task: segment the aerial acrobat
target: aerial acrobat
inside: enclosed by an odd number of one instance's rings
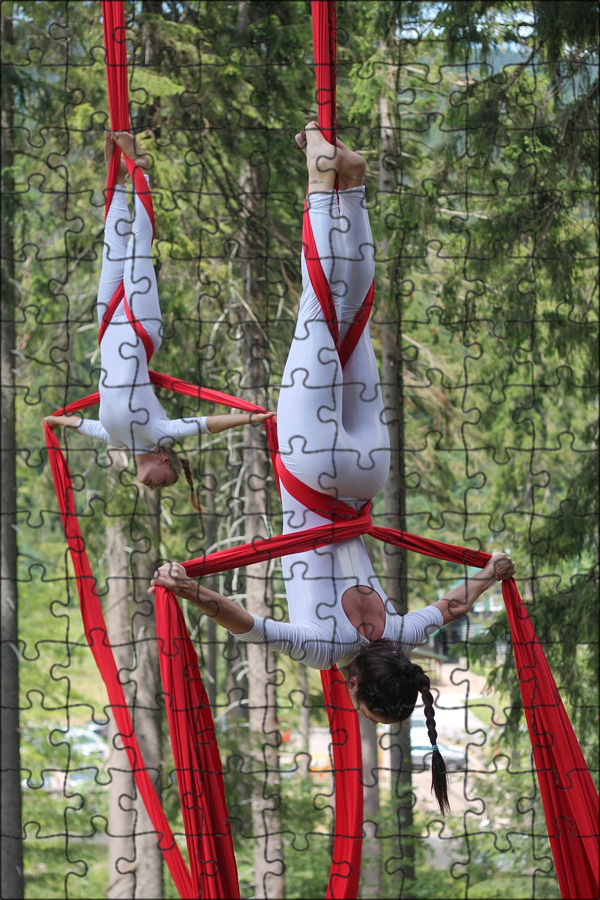
[[[432,748],[433,787],[442,812],[448,808],[446,768],[438,748],[433,699],[428,675],[406,655],[434,631],[467,613],[477,598],[496,581],[512,578],[516,566],[506,553],[494,553],[481,571],[424,609],[401,616],[395,612],[375,574],[362,536],[282,558],[290,622],[280,622],[251,614],[236,603],[188,577],[182,565],[173,562],[162,565],[151,580],[150,593],[159,585],[192,602],[242,641],[267,644],[312,668],[327,669],[336,664],[343,673],[354,709],[372,722],[399,722],[412,714],[420,692]],[[385,487],[389,471],[390,449],[377,364],[367,325],[342,372],[337,350],[302,257],[303,287],[296,326],[280,388],[277,415],[280,456],[287,470],[313,489],[331,495],[357,509]],[[309,178],[307,208],[319,255],[334,299],[341,339],[363,301],[374,275],[374,249],[365,197],[365,160],[337,139],[335,146],[328,142],[313,121],[295,139],[306,153]],[[280,485],[285,534],[320,525],[327,521]]]
[[[48,415],[44,420],[52,429],[62,425],[118,448],[126,448],[132,452],[138,481],[152,491],[174,484],[183,472],[190,490],[190,502],[198,510],[191,468],[187,459],[181,457],[171,449],[174,441],[202,433],[213,434],[248,424],[259,425],[275,413],[237,413],[175,419],[169,419],[152,386],[144,344],[133,330],[125,310],[124,298],[110,320],[101,341],[100,409],[98,421],[78,415]],[[156,352],[162,343],[162,319],[157,282],[152,259],[153,226],[140,196],[134,191],[133,217],[129,210],[125,186],[128,170],[122,158],[105,225],[105,238],[97,301],[97,316],[100,325],[116,288],[123,281],[127,300],[134,316],[143,326]],[[115,143],[142,170],[150,191],[149,158],[129,132],[105,132],[104,155],[108,167]]]

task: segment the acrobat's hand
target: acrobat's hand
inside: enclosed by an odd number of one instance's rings
[[[160,566],[154,575],[147,593],[155,593],[156,587],[161,586],[181,597],[188,600],[212,618],[215,622],[235,634],[248,633],[254,626],[254,617],[235,602],[228,598],[203,586],[200,581],[188,577],[184,568],[181,564],[171,562]]]
[[[51,415],[44,417],[43,421],[53,430],[60,426],[69,427],[75,429],[77,429],[82,420],[82,417],[78,415]]]
[[[487,565],[494,574],[495,580],[500,581],[506,580],[512,578],[515,572],[515,565],[512,559],[506,553],[500,552],[495,552],[491,557]]]
[[[250,413],[249,425],[255,426],[263,423],[269,419],[276,419],[276,413],[271,411],[263,413]]]
[[[147,593],[155,593],[155,587],[161,586],[174,593],[179,596],[187,597],[189,593],[189,587],[190,583],[195,584],[192,579],[188,578],[185,568],[181,564],[174,562],[170,562],[160,566],[155,573],[150,583],[150,587]]]

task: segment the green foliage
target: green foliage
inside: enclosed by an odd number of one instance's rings
[[[100,844],[74,841],[69,845],[68,855],[65,854],[64,841],[46,841],[34,847],[26,845],[24,858],[26,881],[26,900],[50,900],[67,896],[83,900],[92,897],[100,898],[105,896],[107,883],[106,848]]]

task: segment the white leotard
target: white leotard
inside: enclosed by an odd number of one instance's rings
[[[128,448],[136,454],[147,452],[186,436],[207,433],[206,417],[170,420],[155,394],[149,375],[145,348],[134,332],[126,316],[123,302],[121,302],[104,334],[101,344],[101,375],[99,381],[100,405],[98,420],[83,419],[77,430],[82,433],[117,447]],[[132,310],[151,338],[155,351],[160,347],[162,336],[162,320],[155,274],[151,256],[152,225],[145,208],[138,196],[134,194],[134,214],[132,219],[128,207],[125,187],[117,185],[105,224],[105,239],[97,305],[99,323],[116,289],[123,279],[127,299]]]
[[[381,490],[387,481],[390,452],[377,364],[367,327],[343,371],[328,328],[302,258],[303,289],[295,332],[283,376],[277,411],[280,451],[287,469],[309,486],[358,507]],[[440,610],[432,605],[400,617],[392,608],[375,574],[363,539],[357,539],[282,558],[290,623],[254,616],[254,629],[236,638],[250,642],[268,642],[275,649],[319,670],[348,664],[368,641],[351,624],[342,607],[342,596],[349,587],[365,585],[376,591],[384,602],[386,616],[383,637],[398,641],[405,653],[414,648],[444,623]],[[342,338],[370,287],[374,272],[374,249],[363,187],[346,191],[309,194],[309,212],[318,253],[333,294]],[[282,486],[281,495],[285,534],[329,522],[292,497]]]

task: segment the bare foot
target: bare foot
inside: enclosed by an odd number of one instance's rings
[[[338,179],[338,189],[343,190],[363,185],[366,168],[366,162],[360,154],[351,150],[340,140],[336,138],[335,153],[332,146],[323,136],[315,122],[310,122],[305,130],[294,135],[296,142],[306,155],[309,168],[309,193],[311,189],[310,184],[314,184],[312,190],[317,191],[330,190],[334,187],[326,187],[330,180],[330,170],[337,171]],[[316,134],[311,135],[311,158],[315,152],[318,159],[308,159],[308,146],[307,131],[314,131],[316,128],[321,139],[319,142]],[[311,172],[311,164],[318,172]]]
[[[108,171],[114,148],[114,142],[109,132],[105,132],[104,137],[104,157],[107,170]],[[116,183],[120,185],[124,185],[128,172],[127,167],[125,162],[121,157]]]
[[[295,135],[295,140],[298,145],[303,151],[306,155],[307,143],[306,134],[304,130],[303,131]]]
[[[146,172],[149,167],[149,157],[131,133],[124,131],[110,132],[112,138],[118,145],[123,153],[128,157],[140,168]]]
[[[341,153],[338,170],[338,185],[340,190],[346,190],[350,188],[362,186],[364,182],[364,177],[366,169],[366,160],[358,153],[351,150],[336,137],[336,147]]]
[[[341,156],[340,150],[325,139],[317,123],[313,121],[308,123],[303,133],[306,141],[306,151],[308,172],[309,176],[308,193],[330,191],[334,189],[336,175]],[[297,139],[297,143],[302,147],[302,142]]]

